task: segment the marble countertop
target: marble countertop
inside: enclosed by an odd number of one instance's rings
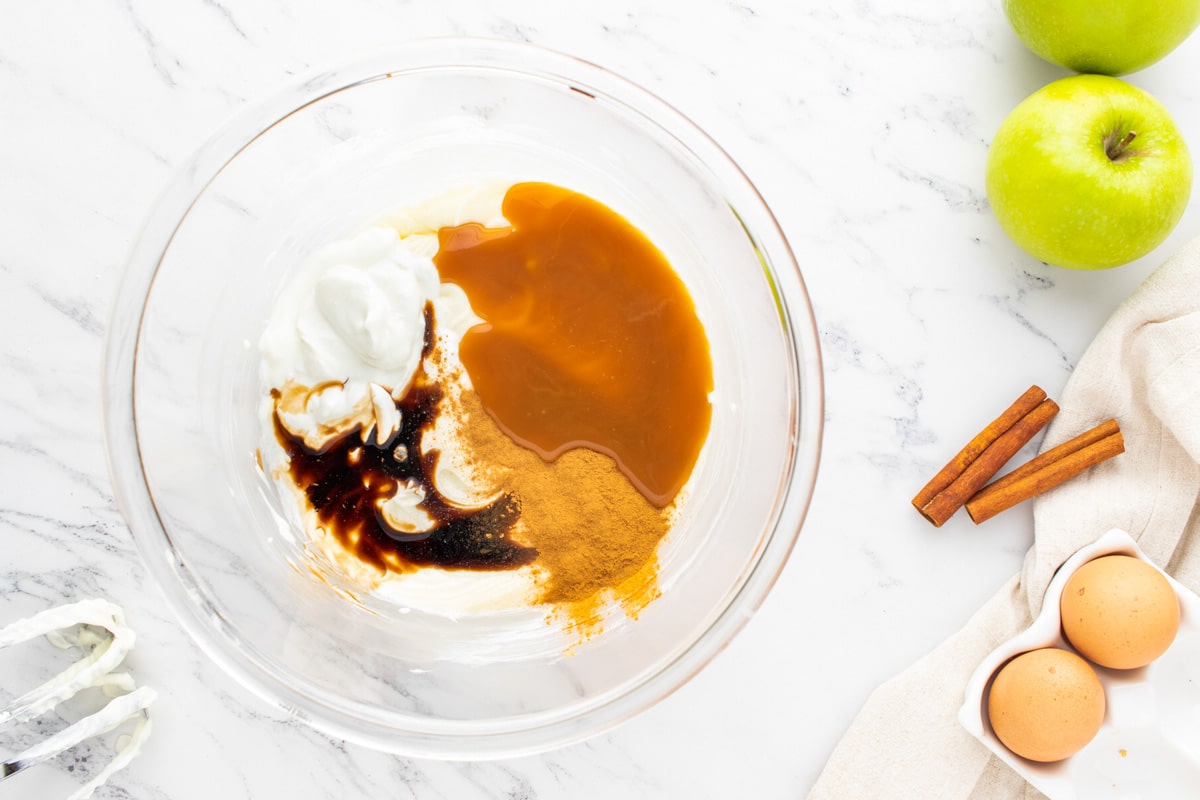
[[[0,16],[0,624],[74,598],[103,595],[123,605],[140,638],[131,663],[140,681],[160,690],[148,749],[96,797],[149,799],[406,797],[421,798],[792,798],[804,795],[870,690],[954,632],[1018,567],[1034,533],[1028,503],[976,528],[963,514],[935,530],[908,505],[913,492],[992,415],[1034,382],[1055,396],[1108,314],[1164,257],[1200,232],[1200,203],[1194,202],[1166,244],[1139,262],[1101,273],[1075,273],[1042,264],[1020,252],[1001,232],[988,207],[983,176],[988,143],[1006,113],[1029,93],[1066,72],[1038,60],[1014,37],[996,0],[975,3],[610,0],[602,4],[461,0],[443,2],[275,0],[102,0],[90,3],[8,3]],[[709,131],[755,181],[792,243],[811,293],[824,355],[826,402],[824,452],[815,497],[796,549],[768,600],[744,630],[699,676],[641,716],[590,741],[538,756],[482,763],[446,763],[397,757],[332,740],[264,704],[223,673],[179,630],[142,565],[113,498],[104,457],[99,389],[107,315],[126,253],[168,176],[232,113],[327,60],[411,39],[448,34],[523,40],[591,60],[651,89]],[[1197,149],[1200,139],[1200,35],[1131,80],[1162,100]],[[108,758],[103,744],[90,744],[0,789],[2,797],[66,797],[77,764]],[[32,681],[56,668],[11,650],[0,653],[0,675]],[[34,734],[0,732],[0,748],[28,745]]]

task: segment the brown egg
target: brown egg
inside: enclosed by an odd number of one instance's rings
[[[1180,623],[1180,607],[1177,595],[1170,584],[1156,568],[1140,559],[1124,555],[1108,555],[1089,561],[1077,570],[1066,583],[1060,602],[1063,632],[1068,641],[1081,655],[1099,665],[1119,669],[1130,669],[1145,666],[1163,654],[1174,640]]]
[[[1038,762],[1055,762],[1072,756],[1094,738],[1104,720],[1106,703],[1103,686],[1092,667],[1080,657],[1069,651],[1056,648],[1045,648],[1024,653],[1006,663],[997,673],[988,694],[988,714],[995,734],[1007,748],[1019,756]]]

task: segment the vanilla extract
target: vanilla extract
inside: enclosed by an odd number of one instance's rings
[[[295,485],[302,489],[323,527],[359,559],[381,570],[403,571],[407,568],[434,566],[450,569],[501,570],[517,568],[533,561],[538,551],[513,541],[512,530],[521,515],[520,500],[511,491],[482,506],[464,506],[449,501],[433,482],[441,454],[438,449],[421,450],[422,437],[436,423],[445,392],[421,369],[397,405],[402,420],[398,432],[380,445],[370,436],[365,443],[358,427],[319,451],[309,448],[275,418],[275,436],[289,458],[289,468]],[[431,529],[413,534],[392,529],[378,509],[402,487],[416,488],[424,496],[417,505],[435,522]],[[435,344],[433,307],[425,306],[426,331],[422,359],[429,358]]]

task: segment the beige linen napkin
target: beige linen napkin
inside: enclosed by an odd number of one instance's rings
[[[1120,423],[1127,451],[1034,500],[1035,540],[1020,571],[955,634],[921,660],[875,690],[833,752],[808,800],[875,798],[979,800],[1043,797],[960,726],[956,717],[969,676],[990,651],[1032,623],[1053,573],[1072,553],[1114,527],[1132,534],[1145,554],[1194,591],[1200,591],[1200,307],[1200,240],[1196,240],[1159,267],[1115,312],[1092,343],[1068,381],[1060,399],[1061,410],[1048,429],[1041,448],[1047,449],[1112,416]]]

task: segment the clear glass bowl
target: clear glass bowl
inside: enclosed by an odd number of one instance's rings
[[[773,216],[746,176],[705,133],[659,99],[596,66],[529,46],[477,40],[431,40],[368,56],[319,73],[241,115],[214,136],[173,178],[136,243],[113,310],[106,353],[104,401],[109,462],[115,490],[142,557],[183,626],[212,658],[254,692],[334,736],[393,752],[439,758],[488,758],[536,752],[583,739],[633,716],[683,684],[727,644],[769,592],[799,533],[817,477],[823,410],[820,358],[812,313],[797,264]],[[477,178],[498,176],[557,183],[593,196],[625,215],[661,248],[689,287],[709,339],[714,371],[713,424],[680,518],[659,551],[660,595],[633,620],[614,619],[603,632],[565,652],[563,632],[523,614],[430,615],[381,602],[349,602],[339,587],[304,568],[301,532],[291,531],[256,462],[259,399],[257,342],[279,290],[309,253],[385,211]]]

